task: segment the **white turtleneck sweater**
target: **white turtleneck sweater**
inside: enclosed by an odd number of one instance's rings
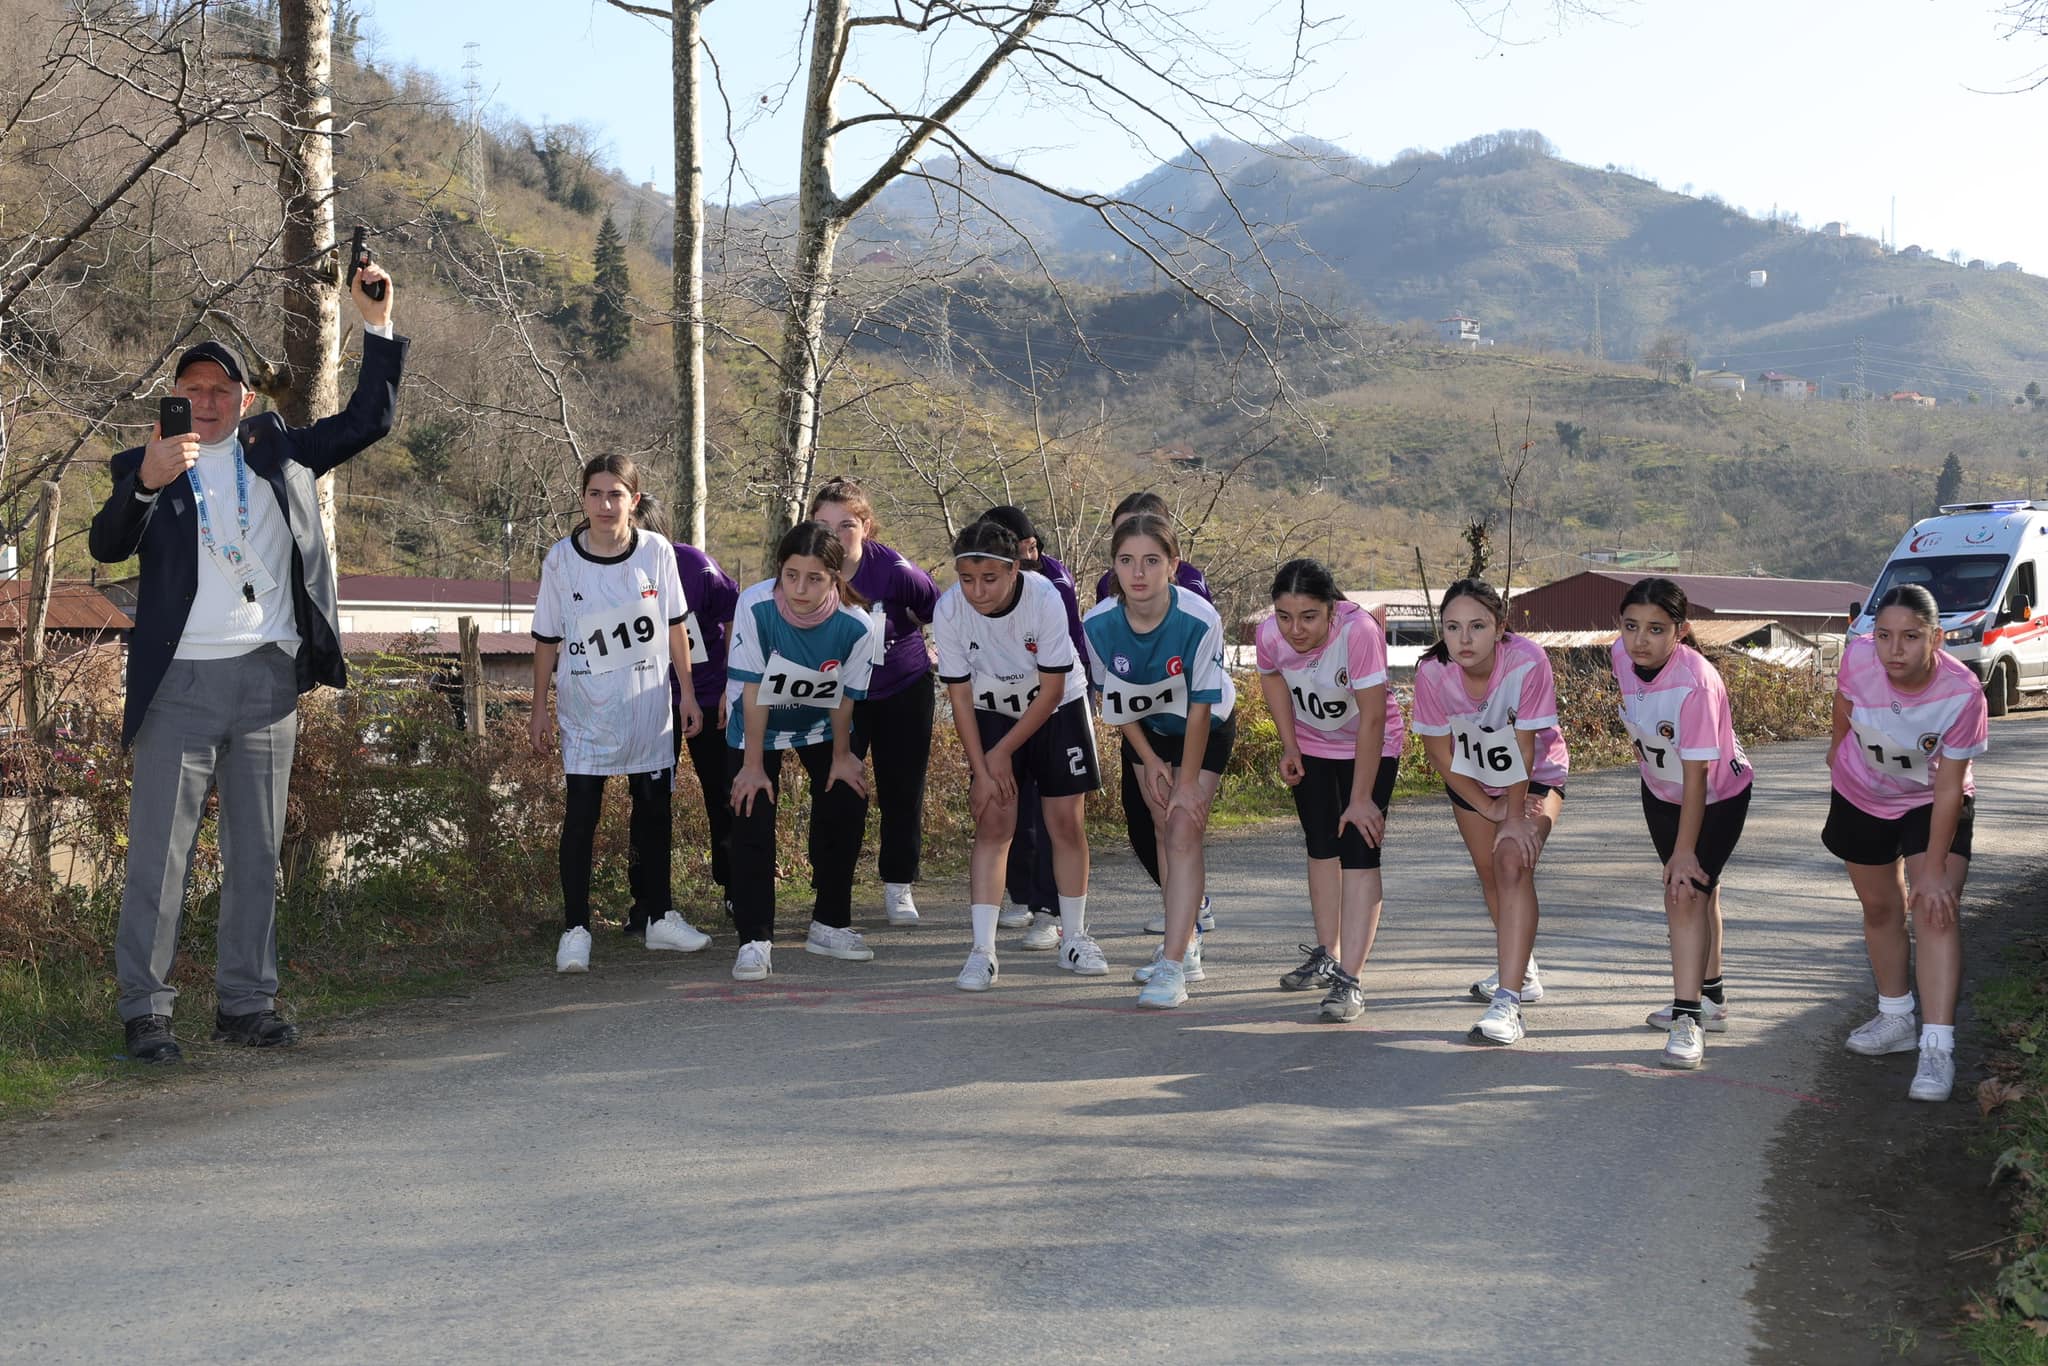
[[[230,579],[198,536],[196,514],[194,536],[198,554],[196,592],[175,657],[181,659],[223,659],[245,654],[273,642],[295,656],[300,645],[292,591],[292,547],[289,526],[270,484],[252,470],[248,472],[249,530],[245,547],[260,557],[274,584],[252,604],[244,598],[240,584]],[[239,438],[232,434],[220,442],[202,446],[192,471],[204,486],[208,518],[216,545],[224,545],[240,538],[236,501],[235,456]],[[162,493],[190,500],[193,491],[183,478]]]

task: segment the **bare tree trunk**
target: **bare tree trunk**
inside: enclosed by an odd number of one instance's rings
[[[816,0],[800,158],[797,251],[788,282],[790,296],[781,349],[772,495],[767,514],[767,554],[800,517],[815,459],[820,370],[819,363],[837,244],[844,226],[842,207],[832,188],[832,147],[836,117],[836,94],[847,44],[849,0]]]
[[[332,86],[333,0],[281,0],[278,9],[284,87],[285,159],[278,178],[285,215],[282,255],[292,265],[284,278],[284,347],[289,386],[278,398],[279,412],[288,425],[301,426],[339,410],[339,257],[335,254]],[[336,558],[336,517],[331,474],[318,482],[322,527],[331,562]]]
[[[33,766],[28,801],[28,825],[34,877],[39,881],[49,879],[53,823],[49,786],[45,778],[51,752],[47,713],[53,699],[46,695],[45,625],[53,587],[54,559],[61,488],[55,481],[41,484],[38,532],[34,552],[23,659],[23,696],[26,722],[33,742],[43,754],[46,764]]]
[[[673,106],[675,153],[675,209],[673,246],[674,370],[677,404],[677,534],[700,548],[705,546],[707,502],[703,272],[703,161],[701,143],[701,91],[698,49],[704,0],[675,0],[672,23]]]

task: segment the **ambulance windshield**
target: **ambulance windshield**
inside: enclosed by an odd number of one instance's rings
[[[1943,614],[1977,611],[1989,606],[2004,576],[2009,560],[2004,554],[1925,556],[1889,562],[1870,600],[1870,611],[1891,588],[1906,585],[1922,585],[1931,592]]]

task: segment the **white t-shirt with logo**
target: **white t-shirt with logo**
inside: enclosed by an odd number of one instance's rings
[[[535,640],[560,644],[556,668],[556,712],[564,770],[566,774],[611,775],[667,771],[674,763],[669,628],[683,621],[687,607],[673,551],[664,539],[636,528],[632,545],[616,556],[597,556],[586,548],[579,534],[555,543],[544,560],[532,628]]]
[[[941,596],[934,613],[933,636],[938,652],[938,670],[942,683],[970,683],[974,708],[1014,719],[1027,710],[1038,691],[1041,671],[1063,674],[1062,706],[1086,696],[1086,674],[1078,667],[1064,603],[1055,585],[1041,574],[1020,572],[1017,595],[1005,610],[985,617],[968,602],[957,583]]]

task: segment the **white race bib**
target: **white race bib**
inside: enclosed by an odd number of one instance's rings
[[[1656,770],[1660,777],[1682,777],[1682,763],[1676,742],[1659,734],[1653,726],[1639,725],[1624,710],[1620,715],[1625,731],[1630,737],[1640,766]]]
[[[1186,718],[1188,706],[1188,691],[1184,675],[1172,675],[1160,682],[1142,685],[1106,672],[1102,684],[1104,718],[1111,725],[1126,724],[1156,715],[1171,715]]]
[[[1295,718],[1302,723],[1323,731],[1340,731],[1355,718],[1354,694],[1348,691],[1321,692],[1313,670],[1281,670],[1293,701]]]
[[[1497,731],[1484,729],[1475,717],[1457,717],[1452,719],[1453,771],[1493,788],[1504,788],[1529,779],[1529,773],[1523,758],[1517,732],[1513,728]]]
[[[1926,787],[1932,783],[1932,772],[1929,761],[1938,750],[1938,740],[1933,751],[1924,750],[1916,745],[1901,746],[1890,736],[1878,729],[1858,722],[1852,717],[1853,736],[1866,763],[1891,777]]]
[[[684,621],[692,668],[701,665],[707,660],[707,649],[701,630],[697,614],[693,611],[686,613]]]
[[[822,672],[796,664],[777,652],[771,652],[756,690],[759,703],[771,706],[802,706],[833,710],[844,698],[842,679],[836,671]]]
[[[578,616],[575,637],[568,644],[568,653],[572,656],[571,673],[582,672],[593,676],[644,665],[651,667],[663,639],[664,627],[658,619],[657,598],[647,598],[633,603],[596,609]],[[579,671],[574,664],[579,657],[583,665]]]
[[[982,674],[974,674],[970,682],[975,709],[1012,717],[1021,716],[1040,693],[1040,685],[1036,674],[1012,681],[1006,681]]]

